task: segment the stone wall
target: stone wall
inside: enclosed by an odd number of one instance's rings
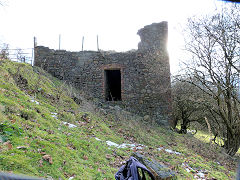
[[[83,90],[91,96],[97,98],[104,103],[113,104],[117,104],[133,112],[143,116],[153,118],[158,124],[167,125],[171,124],[171,115],[172,111],[171,106],[171,98],[170,75],[169,58],[166,50],[167,32],[167,21],[146,26],[138,32],[141,38],[138,50],[134,51],[115,53],[111,52],[93,51],[69,52],[64,50],[54,50],[41,46],[35,46],[35,58],[34,65],[41,67],[56,77],[62,80],[65,80],[73,84],[78,88]],[[121,85],[122,101],[105,101],[105,79],[104,70],[110,70],[112,69],[118,69],[121,73]]]

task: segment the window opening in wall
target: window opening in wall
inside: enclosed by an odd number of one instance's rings
[[[105,100],[108,101],[121,101],[121,73],[120,69],[116,70],[106,70],[104,71],[105,79]]]

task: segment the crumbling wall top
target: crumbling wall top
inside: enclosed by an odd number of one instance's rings
[[[154,23],[150,25],[144,26],[144,28],[140,29],[137,34],[140,36],[141,41],[138,45],[138,50],[146,50],[151,49],[162,50],[166,50],[166,47],[168,35],[168,22],[164,21],[159,23]]]

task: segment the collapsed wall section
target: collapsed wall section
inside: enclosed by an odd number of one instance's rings
[[[159,23],[162,28],[157,27],[154,23],[153,30],[148,26],[139,31],[139,34],[142,40],[139,44],[139,49],[135,51],[120,53],[100,52],[92,51],[70,52],[62,50],[53,50],[46,47],[40,46],[35,47],[35,61],[34,65],[41,67],[56,77],[74,84],[78,88],[84,91],[94,98],[97,98],[104,103],[111,104],[117,104],[133,112],[147,117],[148,120],[152,119],[158,123],[166,126],[171,124],[171,96],[170,77],[169,58],[165,47],[166,43],[161,42],[167,38],[167,26],[166,21],[162,23]],[[110,97],[106,100],[107,88],[106,71],[114,71],[118,72],[118,76],[121,89],[121,98],[116,101],[109,101]],[[162,32],[163,28],[166,31]],[[158,31],[161,31],[160,36]]]

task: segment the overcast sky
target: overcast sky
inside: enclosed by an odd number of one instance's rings
[[[77,51],[81,50],[81,43],[83,35],[84,37],[84,50],[97,50],[96,36],[99,35],[99,43],[100,49],[105,50],[128,51],[126,50],[137,49],[137,45],[140,40],[139,36],[136,34],[138,30],[146,25],[156,22],[169,21],[169,35],[168,48],[170,56],[171,68],[172,74],[177,68],[182,39],[179,29],[183,25],[187,18],[196,14],[200,15],[212,12],[224,3],[217,0],[126,0],[2,0],[4,4],[0,9],[0,20],[1,24],[0,33],[0,42],[9,44],[11,48],[33,48],[33,37],[36,36],[38,45],[47,46],[54,49],[58,49],[58,38],[61,33],[61,48],[66,50]]]

